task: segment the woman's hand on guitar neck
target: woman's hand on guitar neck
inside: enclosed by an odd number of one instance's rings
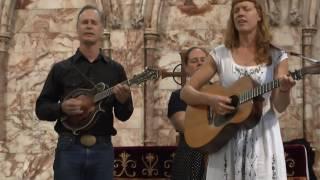
[[[279,91],[281,92],[288,93],[291,89],[296,83],[296,82],[291,76],[285,75],[283,77],[282,75],[279,79],[280,83]]]
[[[218,115],[225,115],[231,113],[235,110],[235,107],[231,106],[231,98],[227,97],[228,96],[212,95],[209,99],[209,104],[213,109],[214,113]]]
[[[68,99],[62,102],[61,107],[62,110],[65,114],[70,115],[79,115],[83,113],[83,110],[81,109],[82,101],[80,100],[76,100],[78,99],[70,98],[72,99]]]

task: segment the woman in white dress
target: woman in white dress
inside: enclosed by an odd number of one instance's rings
[[[185,85],[181,92],[181,97],[187,104],[194,105],[202,104],[211,106],[217,115],[224,115],[232,112],[236,108],[228,105],[231,101],[230,97],[204,93],[198,90],[218,72],[222,86],[228,87],[240,78],[244,76],[249,76],[259,84],[263,84],[279,78],[279,87],[274,89],[268,93],[263,94],[264,99],[261,118],[256,126],[251,129],[239,128],[236,134],[219,151],[210,153],[207,168],[207,180],[283,180],[287,179],[284,153],[279,123],[274,111],[282,112],[286,109],[290,102],[290,90],[296,84],[292,77],[287,76],[288,72],[288,65],[287,54],[271,45],[271,37],[262,7],[256,0],[233,0],[232,5],[229,22],[224,45],[218,47],[210,52],[208,63],[203,65],[192,77],[190,81]]]

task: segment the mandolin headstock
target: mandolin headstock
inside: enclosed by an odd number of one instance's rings
[[[156,68],[150,67],[146,67],[146,69],[142,72],[133,76],[133,78],[129,80],[129,85],[136,84],[138,85],[148,80],[154,80],[159,78],[160,76],[160,70]]]

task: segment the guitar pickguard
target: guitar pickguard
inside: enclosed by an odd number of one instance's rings
[[[225,124],[231,120],[237,112],[237,110],[231,113],[227,114],[223,116],[219,115],[215,115],[211,106],[209,106],[208,109],[208,119],[209,125],[213,125],[217,127],[218,127]]]
[[[231,120],[236,113],[235,111],[234,113],[230,113],[223,116],[219,115],[215,116],[213,123],[214,126],[218,127],[222,125],[224,125]]]

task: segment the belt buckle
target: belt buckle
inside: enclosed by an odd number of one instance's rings
[[[86,147],[90,147],[96,144],[97,140],[95,136],[94,135],[86,134],[84,136],[83,134],[80,138],[80,143],[84,146]]]

